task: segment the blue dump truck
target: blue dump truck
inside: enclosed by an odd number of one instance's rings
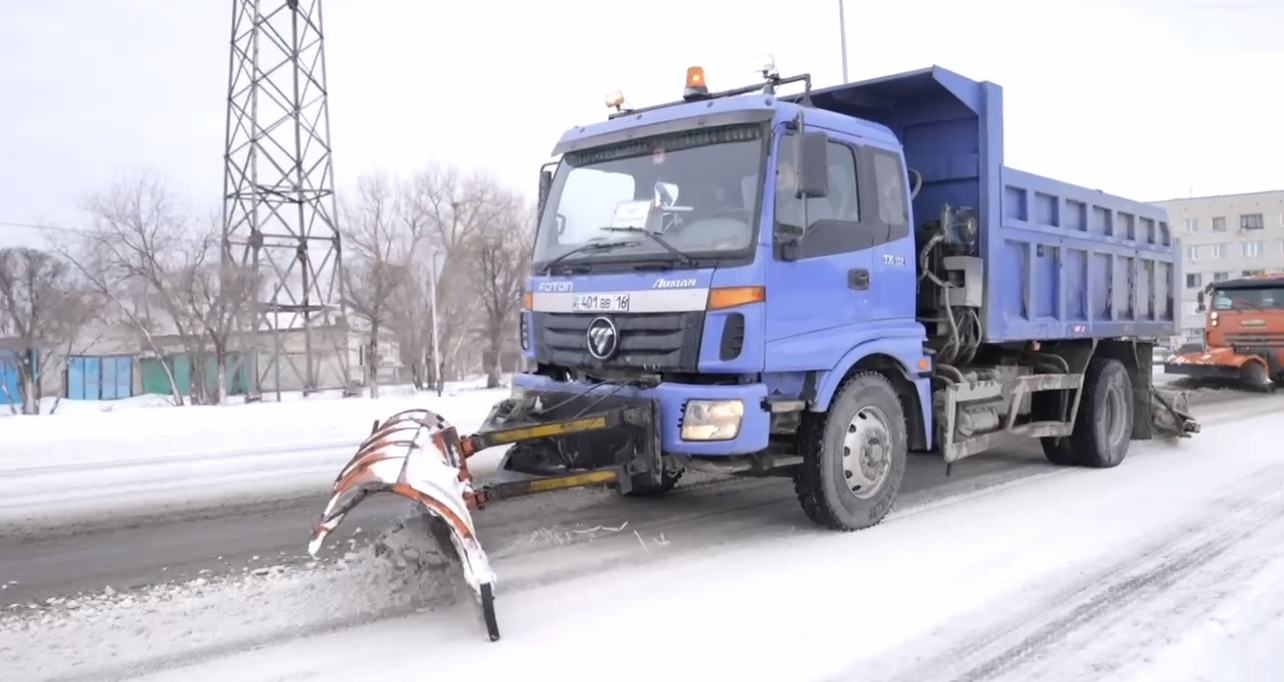
[[[608,120],[572,128],[555,145],[560,161],[541,172],[538,228],[519,327],[527,371],[514,377],[513,396],[496,406],[478,435],[477,447],[514,442],[501,467],[522,491],[609,482],[626,495],[656,495],[670,490],[685,470],[791,476],[805,515],[820,526],[849,531],[879,523],[895,501],[909,451],[939,451],[946,464],[993,449],[1012,434],[1039,438],[1047,458],[1056,464],[1111,468],[1123,461],[1132,440],[1186,436],[1199,430],[1179,400],[1156,391],[1151,381],[1154,340],[1176,334],[1180,252],[1162,208],[1005,167],[1002,88],[937,67],[813,91],[809,75],[781,78],[768,59],[760,84],[711,93],[700,67],[690,68],[682,101],[630,110],[619,92],[608,95]],[[796,83],[801,94],[779,94]]]
[[[822,527],[850,532],[877,524],[894,505],[910,451],[938,451],[946,464],[993,449],[1013,435],[1036,437],[1053,464],[1105,468],[1120,464],[1132,441],[1197,433],[1180,395],[1164,395],[1151,385],[1155,338],[1175,335],[1180,252],[1162,209],[1004,167],[1001,88],[936,68],[814,91],[807,75],[782,79],[766,59],[761,83],[725,92],[710,93],[701,68],[690,68],[681,102],[629,110],[621,93],[608,95],[609,119],[567,131],[554,148],[561,161],[541,172],[538,228],[518,333],[529,369],[513,379],[513,395],[495,406],[478,432],[461,437],[441,415],[414,409],[377,424],[338,479],[309,548],[314,553],[351,508],[372,492],[391,491],[420,503],[425,537],[452,549],[477,595],[490,639],[500,638],[494,606],[495,576],[475,534],[470,512],[505,498],[593,484],[609,484],[626,496],[655,496],[671,490],[685,470],[790,477],[805,515]],[[494,480],[472,481],[469,456],[501,444],[510,446]]]

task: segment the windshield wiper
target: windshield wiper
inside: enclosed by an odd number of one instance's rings
[[[684,264],[689,264],[693,262],[691,258],[680,250],[675,247],[661,236],[642,227],[602,227],[602,231],[639,233],[648,237],[675,256]]]
[[[545,275],[552,275],[554,267],[569,257],[576,254],[586,252],[607,250],[613,248],[628,246],[636,246],[642,243],[636,240],[622,240],[613,242],[590,242],[570,250],[556,257],[545,264],[543,271]]]

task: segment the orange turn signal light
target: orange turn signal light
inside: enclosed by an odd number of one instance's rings
[[[707,301],[707,310],[718,310],[765,301],[765,287],[757,286],[753,287],[734,287],[710,289]]]

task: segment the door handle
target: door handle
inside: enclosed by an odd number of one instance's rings
[[[869,288],[870,278],[869,271],[865,269],[852,269],[848,271],[848,285],[851,290],[865,290]]]

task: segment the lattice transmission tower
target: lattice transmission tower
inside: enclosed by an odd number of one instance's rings
[[[250,322],[241,325],[241,339],[253,339],[258,361],[247,365],[248,394],[259,397],[264,389],[313,391],[348,386],[348,340],[340,241],[334,187],[321,7],[321,0],[232,0],[233,12],[227,102],[223,228],[223,265],[251,269],[263,280]]]

